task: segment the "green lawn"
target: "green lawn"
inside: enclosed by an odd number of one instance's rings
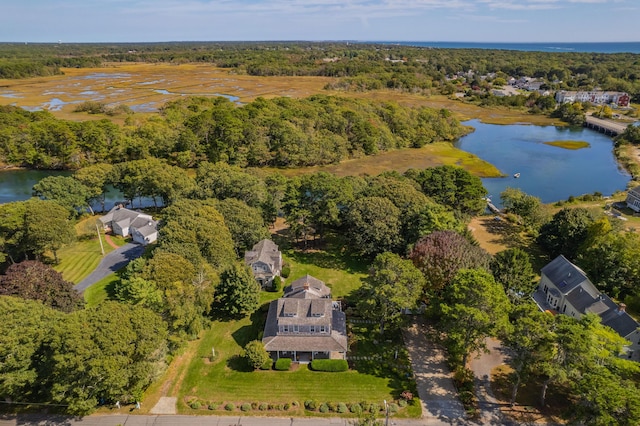
[[[363,356],[382,358],[368,361],[356,361],[354,368],[347,372],[329,373],[310,371],[306,365],[300,365],[289,371],[251,371],[241,357],[242,349],[247,343],[261,337],[270,301],[280,297],[282,293],[262,292],[261,297],[262,307],[249,318],[230,321],[216,321],[199,341],[197,351],[190,360],[177,394],[179,411],[183,413],[196,413],[188,405],[188,401],[196,399],[205,406],[215,402],[216,410],[224,412],[223,403],[231,402],[237,407],[243,403],[293,404],[285,415],[311,415],[301,407],[305,400],[313,399],[319,402],[344,403],[348,404],[366,402],[382,405],[383,400],[392,401],[397,399],[403,390],[414,388],[405,368],[407,364],[405,353],[401,350],[397,361],[394,357],[395,349],[399,347],[397,340],[371,343],[378,336],[374,327],[354,327],[354,347],[358,347]],[[322,280],[332,287],[334,298],[347,296],[360,286],[366,272],[368,264],[345,255],[339,250],[310,250],[306,252],[284,248],[284,260],[292,267],[287,283],[308,274]],[[420,413],[420,406],[416,401],[397,415],[404,417],[417,417]],[[254,412],[262,414],[285,414],[280,411]],[[215,349],[215,358],[211,361],[212,349]]]
[[[305,252],[290,250],[286,250],[283,255],[285,263],[289,264],[291,268],[291,273],[285,281],[285,286],[295,280],[308,274],[325,282],[332,290],[332,297],[335,299],[347,296],[354,290],[360,287],[363,279],[366,277],[367,265],[362,261],[342,255],[340,253],[325,251],[317,251]]]
[[[258,334],[262,330],[266,304],[262,310],[252,316],[238,321],[215,322],[202,338],[196,355],[192,358],[179,392],[178,408],[181,413],[194,413],[185,402],[193,397],[206,403],[215,402],[221,411],[223,403],[232,402],[237,407],[242,403],[264,402],[280,404],[297,402],[302,405],[305,400],[312,399],[320,402],[347,403],[364,402],[382,404],[383,400],[391,401],[397,398],[402,389],[393,386],[399,383],[392,378],[376,374],[362,373],[356,369],[341,373],[310,372],[306,365],[301,365],[295,370],[282,372],[274,371],[252,371],[248,369],[243,359],[239,357],[243,346],[250,341],[258,338]],[[401,415],[407,416],[419,415],[418,404],[402,411]],[[303,414],[302,408],[292,409],[288,413]],[[213,347],[217,356],[210,362]],[[270,293],[274,299],[279,294]]]
[[[102,258],[100,244],[97,238],[91,239],[84,239],[77,241],[62,248],[58,252],[60,263],[53,268],[62,274],[65,280],[72,282],[76,284],[90,274],[100,262]],[[103,241],[105,253],[109,253],[113,249]]]
[[[113,291],[113,285],[119,278],[116,273],[112,273],[89,287],[85,290],[83,294],[87,307],[93,307],[108,299]]]

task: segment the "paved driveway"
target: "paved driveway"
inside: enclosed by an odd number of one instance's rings
[[[434,424],[438,423],[449,424],[466,424],[464,408],[457,396],[457,392],[453,384],[452,375],[447,366],[442,348],[427,338],[426,325],[417,316],[412,325],[402,332],[409,354],[417,385],[418,391],[422,406],[424,424]]]
[[[494,395],[491,388],[491,374],[494,368],[506,363],[507,355],[505,348],[503,348],[500,341],[492,338],[486,338],[485,343],[489,352],[482,351],[477,354],[472,354],[469,364],[470,369],[474,372],[476,389],[476,394],[481,415],[481,423],[487,425],[516,425],[516,423],[506,418],[500,410],[501,406],[506,404],[497,400]]]
[[[102,260],[92,273],[74,287],[77,291],[81,293],[88,287],[114,272],[124,267],[132,260],[141,256],[144,251],[145,247],[141,245],[132,243],[128,243],[123,246],[107,254]]]

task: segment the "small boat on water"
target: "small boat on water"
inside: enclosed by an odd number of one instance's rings
[[[516,173],[512,176],[515,178],[519,178],[520,177],[520,173]]]

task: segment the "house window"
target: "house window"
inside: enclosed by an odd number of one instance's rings
[[[282,328],[282,332],[287,333],[289,332],[289,325],[283,325]]]
[[[322,325],[320,327],[320,333],[326,333],[326,326]]]
[[[310,333],[315,333],[316,331],[316,327],[313,325],[311,325],[310,328]]]
[[[295,324],[293,326],[293,331],[294,333],[298,333],[299,331],[299,325]]]
[[[563,309],[563,313],[567,312],[566,311],[567,306],[565,302]]]

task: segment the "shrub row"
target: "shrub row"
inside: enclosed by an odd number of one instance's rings
[[[280,403],[278,404],[262,402],[254,402],[250,403],[246,402],[237,405],[231,402],[224,403],[210,402],[204,401],[197,399],[188,401],[188,406],[195,410],[205,409],[212,410],[216,410],[235,411],[237,407],[244,412],[255,410],[264,411],[287,411],[291,409],[299,407],[299,403],[296,401],[289,403]]]
[[[347,413],[359,414],[368,413],[378,414],[384,411],[384,406],[376,403],[361,402],[361,403],[346,404],[342,402],[335,403],[331,402],[320,402],[313,400],[305,400],[304,405],[305,409],[309,411],[318,411],[322,413],[326,413],[333,412],[342,414]],[[395,403],[389,403],[389,413],[395,413],[400,409],[400,405]],[[403,400],[401,402],[403,407],[406,407],[407,402]]]
[[[348,362],[345,360],[318,359],[317,359],[311,362],[310,366],[311,370],[317,371],[332,372],[343,372],[348,370]]]

